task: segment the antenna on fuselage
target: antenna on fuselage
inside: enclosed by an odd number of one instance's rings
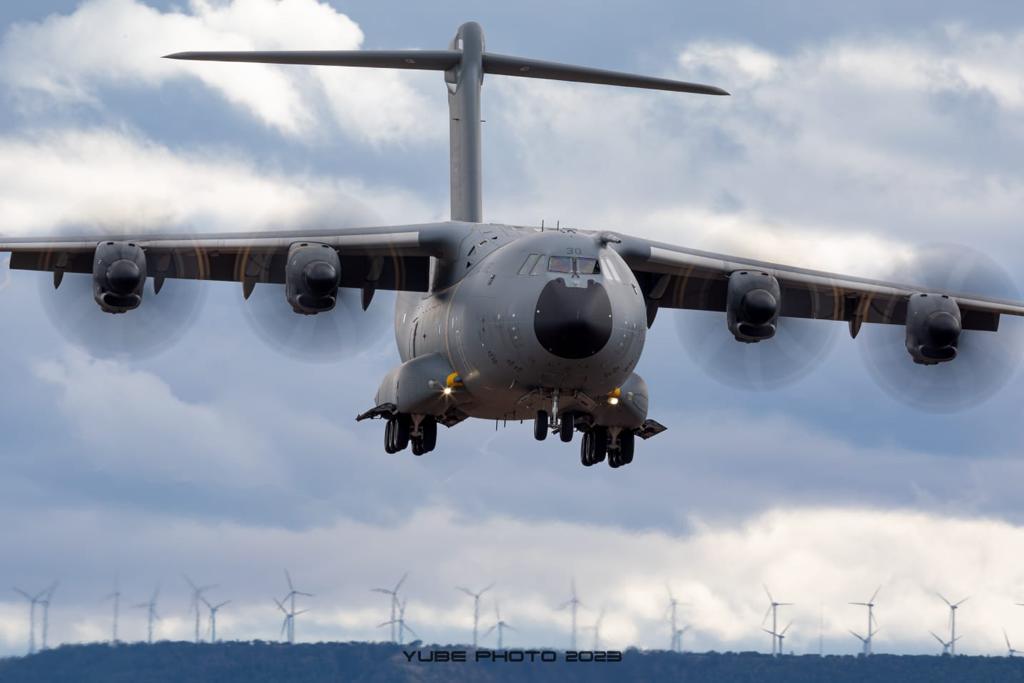
[[[482,176],[480,92],[485,74],[512,76],[710,95],[729,95],[726,91],[713,86],[485,52],[483,29],[477,22],[468,22],[461,25],[447,50],[242,51],[220,52],[181,52],[165,56],[170,59],[406,69],[444,71],[448,94],[450,131],[451,220],[482,223]]]

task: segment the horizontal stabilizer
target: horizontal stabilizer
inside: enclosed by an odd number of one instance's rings
[[[448,70],[459,63],[462,53],[454,50],[400,50],[378,51],[355,50],[351,51],[230,51],[184,52],[166,55],[168,59],[210,61],[335,66],[431,70]]]
[[[727,91],[714,86],[632,74],[621,72],[523,58],[492,53],[483,53],[483,67],[485,73],[534,78],[669,91],[713,95],[730,95]]]

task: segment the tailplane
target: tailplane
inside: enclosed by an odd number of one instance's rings
[[[482,173],[480,115],[480,91],[484,75],[489,74],[608,85],[686,93],[724,96],[730,93],[715,86],[517,57],[485,52],[482,27],[474,21],[461,25],[448,50],[354,51],[280,51],[183,52],[167,55],[170,59],[212,61],[382,68],[443,71],[448,88],[450,125],[451,219],[460,221],[482,222]]]

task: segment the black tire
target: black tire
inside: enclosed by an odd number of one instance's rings
[[[422,442],[423,452],[426,453],[433,451],[436,447],[437,435],[437,422],[435,418],[431,416],[425,416],[421,422]]]
[[[581,464],[584,466],[589,467],[595,464],[593,458],[592,437],[590,432],[584,432],[581,441]]]
[[[411,439],[412,451],[413,455],[417,456],[421,456],[425,453],[423,441],[420,437],[414,437]]]
[[[591,429],[593,444],[593,455],[592,459],[594,464],[601,462],[605,459],[607,453],[608,437],[607,428],[598,426]]]
[[[388,418],[388,421],[384,425],[384,452],[390,454],[395,453],[394,444],[394,438],[395,422],[394,418]]]
[[[539,410],[536,415],[534,427],[534,435],[536,440],[541,441],[547,439],[549,423],[547,411]]]
[[[635,449],[635,434],[631,431],[622,430],[619,436],[619,447],[622,458],[623,464],[627,464],[632,463]]]
[[[407,414],[398,414],[395,418],[394,445],[395,452],[401,451],[407,448],[409,442],[411,427],[411,417]]]
[[[617,449],[607,451],[608,463],[610,467],[614,469],[619,468],[622,464],[621,455]]]
[[[575,417],[574,413],[567,411],[561,417],[559,433],[561,441],[567,443],[572,441],[575,428]]]

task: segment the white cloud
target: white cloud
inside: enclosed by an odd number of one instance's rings
[[[249,64],[194,63],[160,59],[165,54],[190,50],[359,49],[364,34],[352,20],[319,0],[233,0],[226,2],[191,0],[187,9],[160,11],[138,0],[89,0],[67,15],[54,14],[42,21],[12,25],[0,44],[0,79],[16,91],[42,94],[56,102],[84,102],[100,108],[102,88],[153,88],[175,80],[195,79],[267,125],[289,135],[314,136],[322,126],[325,112],[332,113],[340,129],[360,139],[375,143],[412,140],[436,136],[442,128],[428,122],[443,122],[437,100],[424,97],[414,85],[413,76],[385,70],[325,69]],[[437,117],[425,117],[425,113],[437,110]]]
[[[817,652],[819,620],[823,615],[826,651],[852,653],[858,646],[847,630],[863,626],[863,611],[846,603],[867,598],[881,584],[876,615],[884,628],[876,640],[876,652],[934,652],[928,631],[945,629],[946,609],[932,591],[941,591],[952,599],[972,596],[957,615],[963,653],[1000,653],[1002,646],[1000,624],[1013,625],[1024,580],[1014,549],[1024,542],[1024,529],[1000,521],[931,515],[908,511],[825,507],[774,509],[730,525],[696,524],[693,534],[631,533],[614,527],[558,522],[531,522],[500,517],[468,520],[444,508],[425,508],[395,527],[384,527],[348,520],[304,531],[207,524],[179,519],[112,517],[106,514],[50,514],[35,527],[41,542],[65,543],[68,553],[90,546],[74,576],[67,576],[53,618],[55,639],[98,638],[105,630],[89,591],[103,589],[115,561],[123,564],[122,579],[127,593],[149,592],[160,577],[174,582],[165,586],[162,637],[189,638],[192,626],[177,569],[186,568],[202,581],[221,582],[217,597],[234,601],[223,614],[225,633],[237,638],[274,638],[280,621],[268,597],[284,585],[280,565],[287,557],[299,586],[317,595],[299,626],[300,640],[384,638],[375,626],[386,611],[386,601],[366,589],[395,582],[406,565],[412,570],[404,592],[409,600],[407,619],[428,642],[466,642],[471,628],[472,603],[451,587],[498,582],[483,604],[481,623],[490,625],[494,599],[501,601],[503,617],[520,629],[509,637],[509,645],[566,645],[570,615],[557,609],[567,596],[570,576],[575,576],[582,601],[580,626],[592,623],[602,605],[608,610],[602,638],[609,647],[666,647],[669,633],[664,617],[667,582],[686,606],[679,620],[693,626],[687,646],[697,649],[766,649],[767,639],[759,629],[766,602],[761,585],[766,582],[778,600],[797,603],[782,612],[783,623],[794,621],[786,644],[797,652]],[[25,617],[12,599],[0,613],[0,635],[9,650],[24,647],[16,623]],[[142,637],[142,615],[130,615],[123,631],[128,639]]]
[[[237,155],[179,151],[124,131],[66,129],[0,138],[0,173],[7,179],[0,191],[0,210],[7,234],[40,234],[67,226],[83,226],[116,231],[131,231],[183,226],[201,232],[336,226],[383,223],[420,222],[438,214],[440,207],[430,208],[400,189],[369,187],[360,181],[260,169],[253,161]]]

